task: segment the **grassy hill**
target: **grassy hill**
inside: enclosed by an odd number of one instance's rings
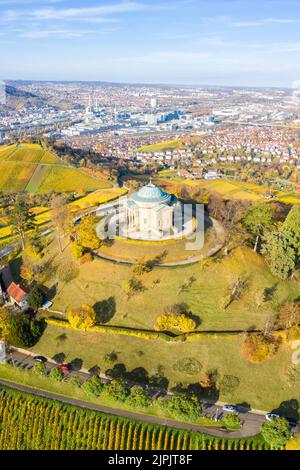
[[[83,190],[88,191],[112,187],[109,182],[95,178],[84,173],[77,169],[67,165],[47,149],[43,149],[39,144],[16,144],[14,145],[0,147],[0,190],[6,192],[31,192],[46,193],[50,191],[62,192]]]

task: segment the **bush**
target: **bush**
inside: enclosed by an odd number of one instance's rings
[[[241,421],[239,416],[235,414],[226,414],[223,420],[225,426],[229,429],[239,429],[241,426]]]
[[[128,402],[132,407],[137,408],[144,408],[149,407],[152,403],[152,401],[146,391],[146,390],[141,386],[136,385],[131,388],[129,397],[128,398]]]
[[[114,400],[124,402],[128,396],[129,392],[125,385],[125,383],[124,379],[117,379],[113,380],[105,386],[105,394],[110,398]]]
[[[189,332],[195,330],[197,326],[196,322],[186,314],[178,314],[178,315],[170,313],[165,313],[158,317],[156,322],[155,329],[162,331],[177,329],[183,332]]]
[[[99,397],[101,394],[103,390],[103,385],[100,378],[98,376],[94,375],[83,384],[82,387],[87,395],[93,397]]]
[[[94,326],[96,322],[96,313],[93,307],[87,304],[83,304],[80,308],[73,310],[70,311],[68,315],[68,319],[71,326],[74,328],[82,330],[87,330]]]
[[[63,381],[64,377],[64,375],[60,368],[59,367],[55,367],[51,370],[49,378],[54,382],[59,382]]]
[[[267,442],[274,448],[279,448],[285,445],[291,438],[291,434],[289,428],[289,424],[285,418],[276,418],[262,424],[261,428],[261,432],[266,442]]]
[[[72,375],[69,381],[70,384],[75,387],[80,388],[82,385],[82,381],[78,375]]]
[[[249,334],[246,338],[243,344],[242,348],[242,352],[244,356],[249,362],[256,363],[260,363],[268,359],[274,355],[278,350],[280,343],[280,338],[275,339],[274,337],[266,337],[262,334]]]
[[[159,403],[162,408],[172,417],[179,420],[187,420],[192,422],[197,420],[201,415],[201,406],[196,396],[185,393],[179,393],[174,395],[173,395],[171,399],[159,399]]]
[[[45,376],[47,375],[45,364],[40,362],[36,362],[34,366],[34,373],[35,371],[38,375]]]

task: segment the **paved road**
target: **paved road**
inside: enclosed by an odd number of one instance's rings
[[[17,384],[10,383],[0,378],[0,384],[7,385],[22,391],[41,396],[58,400],[64,402],[82,407],[117,415],[129,418],[138,419],[151,423],[172,426],[177,428],[202,432],[216,436],[223,437],[243,437],[252,436],[258,433],[260,426],[265,420],[265,411],[255,410],[250,411],[241,409],[239,415],[243,424],[242,429],[232,432],[222,429],[200,426],[195,424],[183,423],[175,420],[133,412],[125,410],[112,408],[102,405],[94,404],[80,400],[75,399]],[[15,366],[29,370],[33,368],[35,363],[34,359],[35,353],[30,351],[19,350],[13,348],[8,356],[8,362]],[[223,407],[224,403],[221,402],[211,403],[207,401],[202,401],[203,415],[215,419],[220,419],[224,416]],[[73,374],[77,375],[84,381],[90,378],[91,374],[85,369],[81,369],[64,375],[67,382]],[[49,359],[46,366],[48,372],[57,365],[53,360]],[[154,388],[150,390],[152,395],[158,395],[162,392]],[[101,373],[101,378],[103,382],[108,382],[110,379]],[[294,434],[300,433],[300,425],[293,429]],[[169,393],[170,397],[173,394]],[[130,386],[134,384],[129,383]]]

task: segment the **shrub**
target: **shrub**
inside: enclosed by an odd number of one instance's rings
[[[261,432],[266,442],[267,442],[274,448],[279,448],[285,445],[289,441],[291,434],[289,428],[289,424],[285,418],[276,418],[262,424],[261,428]]]
[[[144,388],[142,386],[136,385],[131,388],[129,397],[128,398],[128,403],[132,406],[136,408],[144,408],[148,407],[152,404],[152,400],[151,399]]]
[[[226,416],[225,414],[223,421],[225,426],[229,429],[239,429],[241,425],[241,421],[239,416],[235,414],[227,414]]]
[[[129,394],[129,392],[125,385],[125,383],[124,379],[120,378],[121,379],[117,379],[113,380],[105,386],[105,394],[111,399],[123,402],[125,401]]]
[[[47,375],[45,364],[40,362],[36,362],[34,366],[34,373],[35,371],[38,375],[45,376]]]
[[[87,395],[92,397],[96,397],[100,396],[103,390],[103,385],[100,378],[98,376],[94,375],[83,384],[82,387]]]
[[[64,379],[64,375],[60,368],[59,367],[55,367],[51,370],[50,375],[50,379],[54,382],[60,382]]]
[[[82,386],[82,381],[78,375],[72,375],[69,381],[69,383],[75,387],[79,388],[80,387]]]
[[[246,338],[243,344],[242,348],[242,352],[244,356],[249,362],[256,363],[260,363],[268,359],[274,355],[278,350],[280,343],[280,338],[275,339],[274,337],[266,337],[262,334],[249,334]]]
[[[94,326],[96,322],[96,313],[93,307],[87,304],[83,304],[80,308],[73,310],[70,311],[68,315],[68,319],[70,323],[70,325],[74,328],[82,330],[87,330]]]
[[[196,329],[197,326],[195,321],[187,315],[183,313],[178,315],[170,313],[165,313],[158,317],[156,322],[155,329],[161,331],[173,329],[177,329],[183,332],[188,332]]]
[[[201,406],[196,396],[185,393],[179,393],[174,395],[169,399],[159,399],[159,403],[162,408],[172,417],[176,419],[183,420],[187,420],[192,422],[197,420],[201,415]]]

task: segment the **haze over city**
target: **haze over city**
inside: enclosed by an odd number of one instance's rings
[[[300,76],[300,43],[298,35],[300,20],[300,6],[297,0],[213,0],[134,0],[114,1],[102,0],[1,0],[0,5],[0,15],[1,79],[67,80],[99,80],[119,82],[259,86],[277,86],[290,87]]]

